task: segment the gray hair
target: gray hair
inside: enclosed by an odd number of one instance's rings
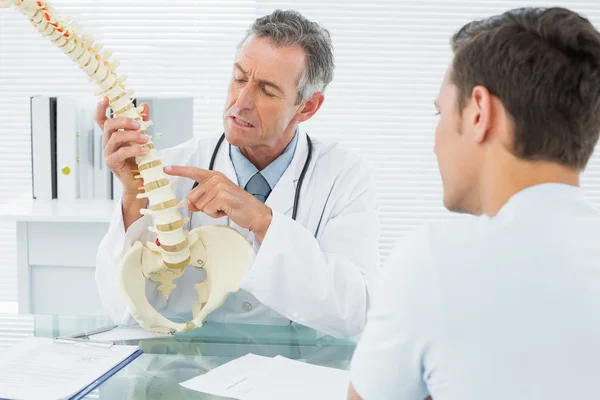
[[[298,93],[296,104],[299,104],[317,92],[323,92],[333,78],[334,65],[333,48],[328,30],[309,20],[297,11],[293,10],[276,10],[270,14],[257,19],[246,33],[238,48],[251,36],[259,38],[267,38],[276,46],[299,46],[304,49],[307,62],[303,73],[298,82]]]

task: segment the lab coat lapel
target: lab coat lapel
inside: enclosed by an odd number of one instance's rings
[[[291,217],[291,211],[293,207],[296,186],[307,156],[308,148],[305,134],[298,130],[299,136],[293,159],[288,167],[278,182],[272,190],[265,203],[274,210],[284,214],[289,214]]]

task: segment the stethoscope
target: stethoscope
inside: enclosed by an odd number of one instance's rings
[[[306,136],[308,147],[308,153],[307,158],[304,165],[299,178],[295,193],[293,206],[292,219],[295,220],[297,215],[299,200],[302,185],[310,163],[312,156],[313,145],[311,139],[307,133]],[[209,165],[209,170],[214,170],[214,164],[220,148],[225,138],[225,133],[223,133],[219,139],[213,151]],[[192,190],[199,185],[198,181],[193,183]],[[193,213],[191,213],[190,216],[189,226],[191,230],[191,220]]]

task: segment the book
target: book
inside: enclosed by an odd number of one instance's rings
[[[32,186],[33,198],[47,200],[57,198],[57,189],[56,158],[57,145],[56,132],[56,97],[42,96],[34,96],[30,98],[31,136],[32,174]]]

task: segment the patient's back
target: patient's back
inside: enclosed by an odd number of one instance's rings
[[[574,187],[551,184],[527,189],[513,197],[495,218],[485,219],[433,229],[429,232],[431,241],[433,274],[439,293],[439,328],[432,345],[433,360],[437,360],[429,382],[434,400],[437,392],[440,399],[600,399],[600,212]]]

